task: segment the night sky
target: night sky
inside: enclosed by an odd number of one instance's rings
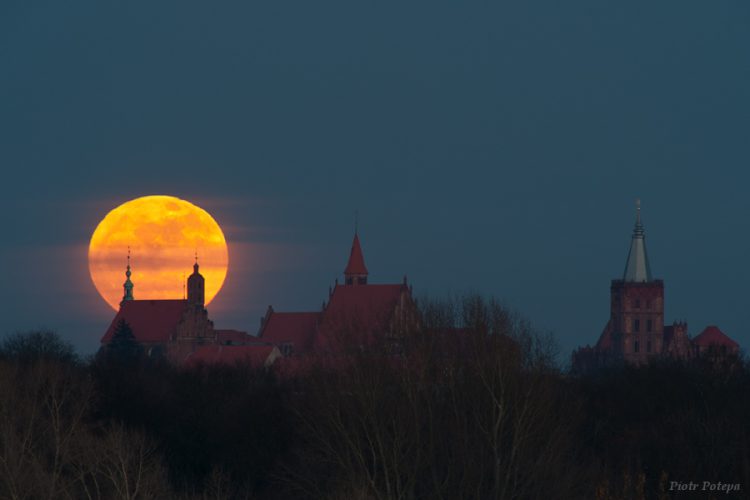
[[[4,230],[0,250],[0,334],[44,326],[56,330],[84,353],[94,352],[114,313],[94,290],[86,264],[88,241],[97,223],[114,206],[141,195],[170,193],[207,209],[224,229],[230,246],[230,267],[226,285],[208,309],[217,326],[255,332],[269,303],[279,310],[316,310],[345,266],[358,209],[360,235],[372,283],[399,282],[406,273],[417,297],[442,297],[467,292],[494,295],[558,337],[563,363],[576,345],[595,342],[609,317],[609,280],[622,276],[635,215],[634,200],[641,197],[648,250],[654,275],[665,280],[666,320],[685,319],[693,336],[712,323],[749,348],[748,318],[750,175],[750,4],[745,1],[701,2],[485,2],[321,2],[299,1],[239,2],[55,2],[0,2],[0,215]]]

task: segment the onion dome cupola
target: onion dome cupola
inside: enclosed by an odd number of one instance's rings
[[[132,273],[131,274],[130,257],[130,248],[128,247],[127,261],[126,274],[126,281],[123,283],[124,293],[122,300],[120,304],[121,305],[126,301],[134,300],[133,291],[134,285],[130,278]]]

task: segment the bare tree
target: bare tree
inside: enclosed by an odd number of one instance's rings
[[[10,498],[56,498],[75,497],[75,477],[71,476],[68,469],[75,444],[85,429],[83,419],[89,407],[93,388],[91,382],[81,370],[74,366],[57,362],[40,361],[30,365],[6,362],[0,362],[0,487],[6,489],[1,493]]]
[[[154,441],[146,437],[143,433],[126,429],[123,425],[118,424],[107,427],[100,436],[88,440],[89,446],[86,453],[82,454],[82,466],[78,468],[80,480],[88,498],[109,498],[127,500],[161,498],[169,494],[166,475]]]
[[[20,332],[8,335],[0,341],[0,359],[10,361],[26,363],[44,360],[65,363],[73,363],[77,361],[77,356],[72,345],[62,339],[54,332],[50,330],[36,330],[38,331]]]
[[[553,489],[562,497],[571,495],[574,487],[568,456],[571,421],[560,408],[565,404],[564,387],[549,354],[555,351],[527,325],[498,303],[469,296],[466,300],[423,304],[419,323],[400,338],[401,348],[396,352],[387,345],[370,345],[368,349],[349,350],[347,355],[330,355],[300,383],[301,390],[291,405],[300,423],[299,437],[304,444],[295,463],[287,467],[286,486],[307,498],[351,496],[380,499],[444,498],[543,498]]]

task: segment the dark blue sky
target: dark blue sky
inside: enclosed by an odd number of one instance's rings
[[[447,2],[433,0],[421,2],[59,2],[4,2],[0,4],[0,158],[3,237],[0,258],[0,334],[44,325],[56,329],[84,352],[94,351],[113,314],[93,288],[86,267],[86,247],[94,227],[111,207],[145,194],[173,194],[207,208],[227,231],[231,261],[228,282],[209,310],[217,325],[256,331],[259,317],[270,303],[280,310],[317,309],[344,267],[352,237],[354,209],[359,209],[362,242],[372,282],[398,282],[406,272],[418,296],[441,296],[468,291],[496,295],[557,336],[565,356],[578,343],[594,343],[608,318],[609,282],[623,272],[634,216],[633,199],[641,197],[652,270],[666,285],[666,320],[687,319],[692,335],[714,323],[747,348],[750,344],[747,322],[750,242],[748,234],[750,143],[750,4],[744,1],[706,2]]]

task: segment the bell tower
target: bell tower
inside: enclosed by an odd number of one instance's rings
[[[637,364],[645,363],[650,356],[661,354],[663,350],[664,314],[664,285],[662,280],[653,279],[646,251],[645,234],[641,219],[640,199],[636,203],[636,220],[624,273],[622,279],[611,280],[611,306],[610,327],[616,357]]]
[[[187,283],[187,300],[189,304],[203,308],[205,303],[205,279],[199,272],[199,268],[197,251],[195,257],[195,262],[193,267],[194,271],[188,278]]]

